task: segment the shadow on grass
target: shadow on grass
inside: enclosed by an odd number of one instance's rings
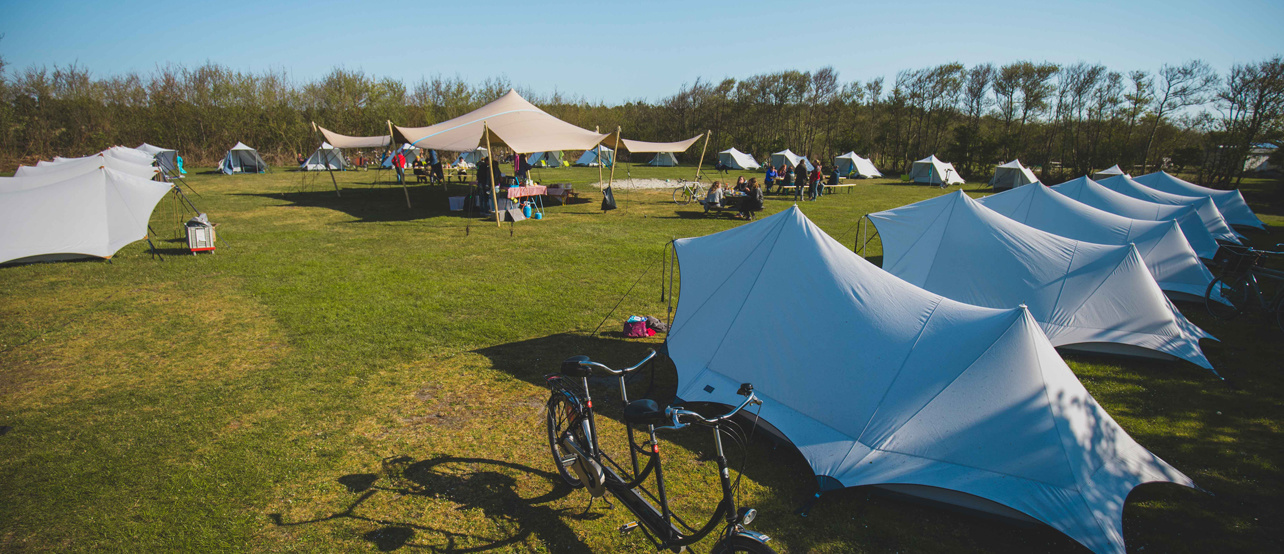
[[[511,550],[533,537],[544,544],[555,545],[566,552],[585,553],[592,552],[563,521],[565,510],[552,509],[546,504],[569,495],[573,490],[557,474],[514,463],[487,459],[439,456],[419,461],[403,455],[383,459],[378,473],[348,474],[336,479],[348,492],[360,495],[341,510],[328,515],[305,520],[286,521],[280,513],[268,514],[274,524],[283,527],[294,527],[343,520],[355,521],[378,526],[360,536],[382,552],[411,548],[461,553]],[[418,523],[412,518],[399,519],[364,515],[361,511],[365,504],[378,496],[420,498],[426,503],[448,501],[454,511],[478,510],[498,527],[515,530],[498,536],[488,536],[482,531],[444,529]],[[518,476],[533,475],[548,485],[547,492],[527,499],[519,492]]]
[[[404,190],[400,185],[383,183],[366,186],[349,184],[337,195],[327,182],[312,186],[307,189],[275,193],[242,193],[238,196],[253,196],[276,200],[285,200],[293,206],[322,208],[342,212],[364,222],[410,221],[429,218],[448,217],[463,218],[469,212],[453,212],[449,210],[449,197],[466,195],[468,187],[456,184],[446,186],[438,185],[411,184]],[[406,193],[410,195],[411,207],[406,207]]]

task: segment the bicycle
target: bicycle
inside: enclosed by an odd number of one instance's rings
[[[1284,256],[1284,252],[1259,250],[1248,247],[1237,247],[1223,246],[1216,256],[1222,264],[1222,269],[1218,277],[1209,284],[1204,295],[1206,308],[1214,318],[1228,321],[1248,311],[1260,311],[1273,316],[1278,327],[1284,332],[1284,272],[1265,267],[1265,260],[1271,256]],[[1269,300],[1260,285],[1259,277],[1275,282],[1276,291]],[[1275,248],[1282,248],[1284,244],[1277,244]],[[1226,301],[1220,301],[1217,296]]]
[[[673,200],[675,204],[686,205],[704,197],[705,193],[703,186],[699,182],[681,180],[678,187],[673,190]]]
[[[722,536],[712,550],[716,553],[741,552],[771,554],[776,552],[766,544],[771,538],[745,528],[756,518],[756,509],[737,507],[736,498],[740,476],[732,483],[721,437],[725,434],[744,446],[746,441],[737,435],[738,427],[728,420],[749,405],[762,405],[749,383],[742,384],[737,392],[747,399],[726,414],[711,418],[673,405],[661,409],[654,400],[644,399],[629,402],[625,379],[657,355],[652,349],[643,360],[630,368],[615,370],[580,355],[562,361],[560,373],[545,376],[552,392],[547,404],[547,426],[549,447],[558,472],[569,486],[587,489],[593,499],[610,492],[639,519],[623,526],[619,530],[623,535],[640,528],[658,548],[676,552],[709,536],[724,521]],[[712,428],[723,497],[708,522],[697,529],[671,511],[665,483],[656,431],[682,429],[692,424]],[[618,378],[629,445],[632,471],[627,470],[600,449],[588,379],[597,369]],[[638,424],[646,427],[650,441],[640,446],[635,439],[634,428]],[[642,485],[653,472],[657,491],[652,493]],[[646,458],[645,465],[639,469],[639,455]],[[581,381],[577,387],[572,380],[577,378]]]

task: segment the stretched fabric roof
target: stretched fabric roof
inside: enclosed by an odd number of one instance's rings
[[[375,148],[386,147],[391,144],[392,137],[387,135],[364,137],[350,136],[337,133],[328,130],[318,125],[317,128],[322,134],[326,142],[331,144],[338,148]]]
[[[693,144],[704,136],[703,133],[692,138],[683,141],[664,143],[638,141],[626,139],[621,139],[622,149],[634,153],[676,153],[685,152]]]
[[[144,143],[134,149],[152,157],[154,164],[165,173],[172,176],[178,176],[186,172],[179,169],[177,161],[178,155],[177,150],[160,147],[146,143]]]
[[[1217,240],[1239,244],[1240,235],[1231,229],[1210,197],[1206,196],[1195,197],[1171,194],[1147,187],[1133,180],[1129,176],[1121,175],[1097,181],[1100,185],[1130,197],[1157,203],[1193,207],[1199,214],[1205,225]]]
[[[1153,189],[1174,194],[1188,196],[1210,196],[1226,221],[1233,226],[1250,227],[1264,230],[1264,225],[1249,207],[1238,190],[1218,190],[1197,185],[1171,175],[1163,171],[1159,171],[1134,178],[1134,181]]]
[[[834,162],[840,174],[846,176],[857,176],[869,178],[882,176],[870,159],[861,157],[853,151],[850,151],[843,155],[835,157]]]
[[[713,235],[675,241],[682,274],[679,304],[666,346],[679,374],[678,395],[685,400],[737,404],[737,385],[749,381],[763,400],[760,415],[778,429],[801,451],[825,490],[844,486],[885,485],[914,486],[917,491],[959,491],[1009,507],[1057,529],[1096,552],[1124,552],[1121,517],[1129,490],[1145,482],[1170,482],[1194,487],[1194,482],[1131,439],[1082,387],[1025,308],[993,309],[967,305],[921,290],[873,266],[821,231],[796,208]],[[773,327],[803,330],[771,341],[757,340],[766,321]]]
[[[1009,189],[1019,187],[1033,183],[1040,182],[1029,169],[1024,166],[1016,158],[1013,161],[1003,164],[997,166],[994,175],[989,183],[993,189]]]
[[[762,166],[755,161],[753,157],[748,154],[739,151],[734,147],[727,150],[719,152],[719,162],[724,165],[733,169],[747,170],[760,168]]]
[[[1127,175],[1117,164],[1109,168],[1098,172],[1093,175],[1093,179],[1101,179],[1121,175]]]
[[[153,156],[134,149],[121,146],[115,146],[90,156],[68,158],[66,157],[56,157],[51,161],[38,161],[36,167],[54,166],[65,163],[76,162],[94,158],[100,156],[113,158],[125,162],[132,163],[138,165],[151,165],[153,162]]]
[[[140,178],[152,179],[159,173],[155,167],[124,161],[117,157],[100,154],[93,156],[38,166],[22,166],[17,169],[13,179],[22,179],[27,185],[23,188],[28,188],[61,181],[104,167]],[[0,191],[10,186],[18,186],[14,181],[6,185],[0,185]]]
[[[1202,217],[1191,207],[1156,203],[1127,196],[1107,188],[1084,176],[1067,182],[1050,187],[1055,191],[1087,205],[1126,217],[1161,221],[1166,220],[1176,220],[1195,252],[1202,258],[1212,260],[1219,246],[1212,234],[1204,224]]]
[[[144,143],[134,149],[154,158],[158,154],[171,152],[175,152],[177,150],[160,147],[148,143]]]
[[[883,268],[908,282],[949,298],[980,306],[1004,308],[1026,305],[1054,345],[1099,351],[1178,358],[1212,369],[1197,341],[1212,337],[1185,319],[1157,285],[1135,246],[1102,245],[1065,238],[1014,221],[984,207],[961,191],[890,210],[867,215],[878,229],[884,248]]]
[[[1111,213],[1083,204],[1037,183],[978,199],[978,203],[1013,220],[1062,237],[1100,244],[1121,245],[1134,244],[1150,272],[1162,290],[1202,297],[1213,277],[1194,251],[1176,222],[1133,219]]]
[[[453,151],[469,151],[484,145],[484,127],[490,128],[490,143],[506,145],[516,153],[529,153],[551,150],[589,150],[609,136],[580,128],[550,115],[527,101],[511,89],[502,97],[468,114],[428,127],[411,128],[394,126],[394,136],[401,142],[411,143],[417,147]]]
[[[950,184],[964,184],[965,182],[951,163],[945,163],[932,155],[927,158],[916,161],[912,164],[909,175],[912,181],[920,183],[941,183],[944,179]]]
[[[155,206],[172,189],[170,184],[143,179],[103,168],[56,183],[14,192],[0,192],[0,263],[83,257],[97,257],[108,258],[125,245],[146,237],[150,215]]]

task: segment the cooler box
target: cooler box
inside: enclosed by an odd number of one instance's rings
[[[202,213],[191,219],[185,224],[189,249],[193,253],[198,252],[215,250],[215,243],[216,237],[214,225],[209,222],[206,214]]]

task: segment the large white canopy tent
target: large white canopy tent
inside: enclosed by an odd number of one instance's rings
[[[917,161],[912,164],[909,176],[912,182],[931,184],[940,184],[944,182],[950,185],[966,183],[951,163],[943,162],[933,155]]]
[[[837,168],[840,175],[848,177],[867,178],[882,177],[882,175],[874,165],[870,159],[861,157],[852,151],[834,158],[835,167]]]
[[[1230,227],[1210,197],[1206,196],[1195,197],[1171,194],[1147,187],[1133,180],[1128,176],[1122,175],[1096,181],[1102,186],[1133,198],[1163,204],[1193,207],[1197,211],[1208,230],[1217,240],[1239,244],[1241,236]]]
[[[603,145],[600,145],[591,149],[587,150],[579,157],[575,163],[578,166],[597,167],[600,165],[603,167],[612,167],[614,160],[614,151],[610,148]]]
[[[1079,202],[1112,213],[1130,218],[1156,221],[1173,220],[1178,223],[1191,246],[1201,258],[1212,260],[1219,247],[1218,243],[1204,223],[1199,213],[1193,207],[1163,204],[1142,200],[1127,196],[1105,187],[1093,180],[1084,176],[1050,187],[1055,191]]]
[[[772,167],[779,167],[783,165],[790,169],[794,168],[801,163],[807,171],[813,171],[814,167],[812,163],[804,157],[793,153],[789,148],[783,151],[772,153],[770,157]]]
[[[742,152],[733,147],[727,150],[719,152],[719,164],[733,170],[746,170],[757,169],[761,167],[759,163],[755,161],[753,157],[748,154]]]
[[[238,141],[234,147],[229,150],[219,165],[219,171],[225,174],[246,173],[264,173],[267,169],[267,165],[256,150]]]
[[[412,128],[393,126],[394,138],[417,147],[445,151],[466,152],[488,144],[506,146],[515,153],[528,154],[536,152],[563,150],[590,150],[612,134],[601,134],[578,127],[550,115],[527,101],[515,92],[511,90],[502,97],[468,114],[427,127]],[[485,136],[488,128],[490,137]]]
[[[135,241],[146,238],[150,215],[156,205],[171,189],[172,185],[133,176],[103,167],[57,182],[20,190],[0,191],[0,263],[47,261],[88,257],[110,258],[119,249]]]
[[[1221,190],[1203,187],[1176,177],[1163,171],[1160,171],[1133,178],[1136,182],[1156,190],[1178,195],[1199,197],[1210,196],[1229,225],[1240,227],[1247,227],[1264,230],[1264,224],[1249,207],[1238,190]]]
[[[178,154],[177,150],[155,146],[145,142],[134,149],[152,157],[154,165],[167,175],[172,176],[178,176],[186,172],[179,168],[178,161]]]
[[[344,135],[330,131],[321,126],[317,126],[317,130],[322,134],[325,142],[330,144],[335,148],[341,149],[358,148],[371,148],[375,149],[388,147],[391,143],[391,135],[386,135],[362,137]]]
[[[153,166],[124,161],[120,158],[103,154],[73,159],[66,159],[66,161],[35,166],[21,166],[16,170],[14,178],[26,179],[43,184],[61,181],[103,167],[144,179],[154,179],[160,172]]]
[[[96,154],[88,156],[67,158],[68,157],[56,157],[51,161],[43,161],[37,162],[37,167],[42,167],[48,165],[52,165],[83,160],[99,156],[111,157],[122,161],[140,165],[152,165],[154,162],[153,156],[139,151],[135,149],[122,146],[113,146]]]
[[[344,170],[348,164],[341,150],[327,142],[323,142],[306,160],[300,167],[306,171],[325,171],[327,170],[338,171]]]
[[[980,306],[1004,308],[1026,305],[1054,345],[1080,350],[1186,360],[1212,370],[1197,341],[1212,337],[1184,318],[1155,281],[1135,246],[1102,245],[1069,239],[1030,227],[998,214],[959,192],[868,215],[883,242],[883,268],[910,283],[949,298]]]
[[[978,203],[1013,220],[1062,237],[1097,244],[1120,245],[1134,244],[1161,289],[1167,292],[1202,298],[1213,276],[1200,260],[1176,222],[1133,219],[1088,206],[1037,183],[977,199]]]
[[[996,190],[1002,190],[1011,189],[1034,183],[1039,182],[1036,176],[1027,168],[1020,163],[1019,159],[1014,159],[1013,161],[1003,164],[997,166],[994,175],[989,183],[992,188]]]
[[[678,396],[687,401],[736,405],[738,384],[750,381],[763,402],[759,416],[781,432],[803,454],[824,491],[872,484],[953,503],[1033,518],[1058,530],[1096,552],[1123,552],[1122,514],[1129,491],[1142,483],[1167,482],[1194,487],[1190,479],[1135,442],[1084,389],[1025,308],[993,309],[967,305],[921,290],[872,266],[820,230],[795,207],[762,220],[708,236],[675,241],[682,274],[678,308],[666,346],[679,374]],[[802,330],[771,341],[736,339],[760,336],[765,321],[778,328]]]

